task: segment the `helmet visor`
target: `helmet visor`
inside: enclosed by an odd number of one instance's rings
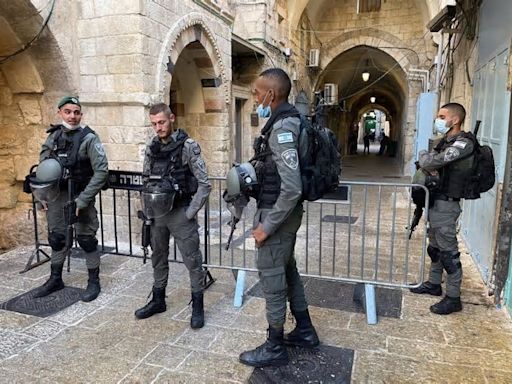
[[[174,197],[174,193],[156,192],[141,192],[141,197],[142,209],[146,217],[150,219],[163,217],[172,210],[173,206]]]
[[[35,200],[41,202],[46,202],[44,203],[52,202],[56,201],[60,194],[60,188],[58,183],[31,183],[30,185]]]

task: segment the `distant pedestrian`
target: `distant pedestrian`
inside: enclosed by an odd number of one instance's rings
[[[370,138],[370,134],[368,132],[363,138],[364,147],[363,152],[363,154],[366,154],[366,150],[369,155]]]

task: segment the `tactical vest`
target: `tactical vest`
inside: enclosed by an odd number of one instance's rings
[[[182,205],[187,204],[191,201],[192,196],[196,193],[198,186],[198,182],[188,166],[183,165],[182,157],[183,147],[185,142],[189,137],[184,131],[180,130],[176,139],[176,141],[172,141],[166,145],[162,144],[159,140],[154,140],[150,145],[150,150],[149,154],[150,160],[150,175],[165,178],[173,179],[172,182],[178,185],[178,195],[175,199],[175,206],[177,203]]]
[[[272,157],[272,152],[269,147],[267,136],[262,136],[257,138],[254,145],[255,155],[251,161],[256,173],[258,181],[258,186],[255,197],[257,201],[257,208],[272,208],[278,198],[280,193],[281,181],[280,176],[277,170],[277,165]]]
[[[453,162],[439,169],[440,179],[440,188],[439,193],[451,198],[464,198],[465,196],[466,184],[468,179],[471,175],[474,158],[473,154]],[[448,142],[443,138],[439,144],[435,147],[435,151],[441,152],[453,144]],[[463,133],[460,137],[471,138]]]
[[[62,125],[55,125],[46,131],[51,134],[55,132],[53,140],[53,147],[51,150],[51,156],[57,158],[65,169],[68,170],[71,178],[75,184],[75,189],[77,192],[83,190],[89,182],[94,173],[91,162],[89,158],[80,156],[79,149],[84,138],[90,133],[95,133],[92,129],[87,126],[82,129],[74,131],[67,131],[65,132]],[[66,183],[61,186],[66,189]]]

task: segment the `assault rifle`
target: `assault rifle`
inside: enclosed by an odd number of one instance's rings
[[[143,262],[145,265],[148,255],[148,246],[150,246],[151,238],[151,228],[152,220],[146,217],[146,216],[142,210],[138,210],[137,213],[137,217],[142,220],[141,242],[143,253],[144,253]]]
[[[249,201],[248,197],[244,195],[240,195],[235,199],[227,201],[228,205],[228,210],[232,213],[231,220],[228,224],[231,229],[225,249],[225,250],[229,250],[237,223],[240,221],[244,209],[247,205]],[[223,197],[226,201],[227,192],[225,192]]]
[[[409,239],[411,239],[413,233],[420,221],[423,214],[423,210],[425,206],[425,194],[424,190],[416,187],[412,187],[411,197],[413,201],[416,206],[414,211],[413,218],[411,224],[408,229],[409,229]],[[420,169],[419,163],[418,161],[415,162],[416,172]]]
[[[68,176],[68,200],[63,209],[66,227],[65,247],[67,251],[68,255],[68,263],[67,268],[69,273],[70,269],[70,261],[72,249],[74,238],[74,224],[78,221],[78,217],[76,214],[77,206],[74,197],[74,187],[73,183],[72,178]]]

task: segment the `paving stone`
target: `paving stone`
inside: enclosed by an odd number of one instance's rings
[[[38,322],[40,318],[24,314],[0,309],[0,330],[11,330],[18,331],[22,329]]]
[[[47,340],[52,338],[67,327],[59,323],[46,319],[44,319],[24,329],[22,333],[29,336],[34,337],[40,340]]]
[[[376,325],[368,325],[365,317],[356,319],[355,316],[350,323],[348,329],[365,333],[371,334],[375,333],[381,335],[395,336],[407,339],[435,342],[444,342],[444,337],[442,328],[438,324],[432,323],[426,325],[415,322],[411,322],[406,320],[401,320],[386,318],[380,318]]]
[[[237,358],[242,352],[253,349],[265,341],[266,335],[261,333],[242,331],[231,329],[219,329],[217,335],[215,342],[211,344],[209,351],[215,353],[222,355],[231,356]]]
[[[352,378],[353,383],[426,383],[483,383],[485,379],[482,370],[478,367],[473,367],[457,365],[437,363],[428,363],[410,358],[405,358],[397,359],[395,356],[383,353],[362,351],[356,354],[356,361]]]
[[[156,378],[163,370],[163,368],[151,365],[145,364],[141,364],[131,371],[126,377],[121,380],[120,384],[139,384],[152,383]]]
[[[337,346],[349,349],[358,350],[379,350],[386,351],[386,336],[381,334],[361,332],[331,328],[317,328],[317,332],[321,343],[328,345]]]
[[[51,320],[58,322],[65,325],[72,325],[77,323],[81,321],[85,317],[90,315],[100,308],[92,302],[87,303],[79,301],[73,305],[65,309],[50,317]]]
[[[9,331],[0,330],[0,359],[7,358],[16,354],[33,345],[38,341],[36,338],[21,334]]]
[[[202,351],[195,351],[191,353],[177,369],[177,370],[201,376],[202,377],[208,377],[223,380],[245,381],[253,370],[252,369],[238,362],[238,359]]]
[[[188,348],[194,350],[208,350],[210,346],[216,339],[220,330],[214,326],[206,325],[204,327],[196,330],[189,328],[184,333],[180,335],[178,339],[173,342],[173,344],[179,346]]]
[[[173,370],[177,368],[192,352],[192,350],[187,348],[183,348],[179,346],[173,346],[166,344],[158,344],[154,350],[150,354],[144,358],[144,363],[158,366],[167,368]]]
[[[413,340],[394,337],[388,337],[388,349],[389,353],[404,356],[414,356],[429,362],[435,362],[459,365],[465,365],[473,367],[478,366],[487,369],[498,370],[512,372],[512,352],[500,351],[492,351],[485,349],[478,349],[474,347],[460,347],[438,343],[429,343]]]
[[[242,383],[242,381],[228,380],[221,379],[216,377],[212,378],[208,376],[202,376],[198,374],[197,375],[181,372],[173,372],[166,370],[162,370],[156,380],[152,383],[159,384],[166,384],[170,383],[175,384],[188,384],[192,383],[197,384],[222,384],[227,383],[231,384],[238,383]]]

